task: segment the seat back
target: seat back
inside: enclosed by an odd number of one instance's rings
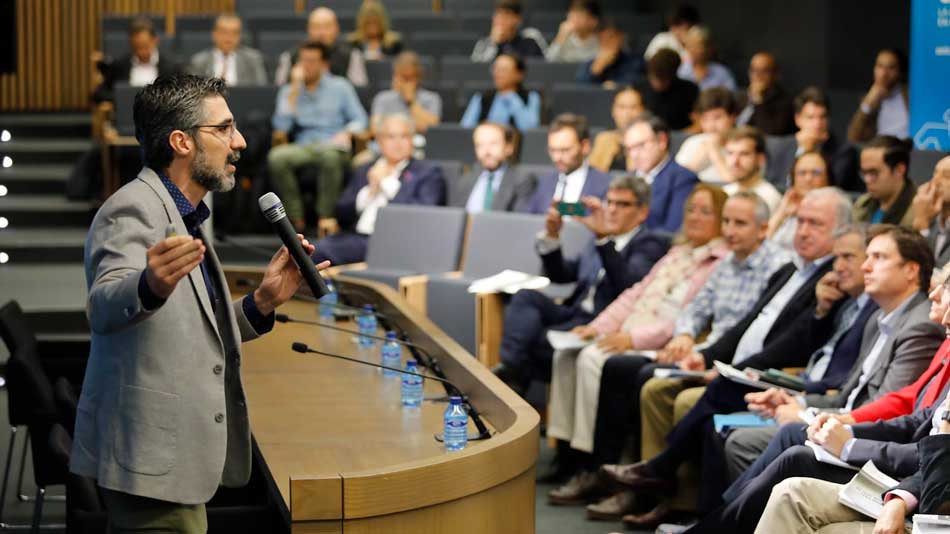
[[[494,275],[506,269],[514,270],[530,273],[539,273],[541,265],[535,246],[536,234],[543,229],[544,219],[539,215],[491,211],[472,215],[464,257],[463,276],[467,279],[478,279]]]
[[[948,151],[925,150],[912,150],[910,157],[910,162],[908,175],[916,185],[920,185],[930,180],[933,174],[933,171],[938,161],[950,154]]]
[[[0,308],[0,335],[7,347],[10,354],[12,354],[19,349],[26,348],[31,348],[35,350],[36,344],[36,338],[33,329],[29,324],[24,313],[16,300],[10,300]]]
[[[535,128],[522,131],[522,136],[520,154],[520,161],[522,164],[535,165],[550,165],[550,159],[547,147],[548,129],[544,128]]]
[[[423,274],[453,271],[457,268],[466,218],[465,209],[457,208],[390,204],[379,211],[374,232],[369,238],[366,263],[371,268],[384,268],[390,270],[405,270]]]
[[[228,103],[239,125],[253,123],[262,123],[269,126],[271,118],[275,111],[278,87],[270,86],[237,86],[228,88]]]
[[[465,162],[471,162],[474,158],[474,153],[472,137],[472,131],[457,124],[441,124],[426,130],[426,159],[453,160]]]
[[[549,94],[550,115],[552,119],[559,114],[568,112],[582,115],[586,117],[590,126],[597,126],[611,129],[614,125],[611,115],[611,106],[616,90],[608,90],[595,85],[561,84],[554,84]]]
[[[116,83],[114,90],[114,110],[113,119],[114,125],[119,134],[125,136],[130,136],[134,135],[134,126],[133,109],[134,99],[137,94],[142,88],[133,86],[123,83]]]
[[[53,387],[53,395],[59,422],[68,432],[71,437],[73,434],[78,406],[78,398],[75,390],[69,381],[64,377],[59,377],[56,381]]]

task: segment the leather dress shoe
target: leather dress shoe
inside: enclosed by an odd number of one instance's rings
[[[557,505],[572,505],[585,504],[602,496],[605,492],[605,486],[602,480],[596,472],[590,471],[581,471],[576,474],[565,484],[548,492],[548,500],[550,504]]]
[[[607,478],[637,491],[654,491],[669,494],[676,490],[676,481],[659,478],[648,471],[646,462],[641,462],[623,465],[619,464],[609,464],[601,466],[601,471]]]
[[[650,530],[654,529],[668,519],[671,514],[670,506],[666,502],[662,502],[648,512],[641,514],[626,514],[621,517],[625,527],[629,529]]]
[[[591,520],[618,521],[625,515],[631,513],[635,509],[636,501],[636,495],[632,492],[628,490],[624,490],[604,499],[597,503],[591,504],[586,507],[586,517]]]

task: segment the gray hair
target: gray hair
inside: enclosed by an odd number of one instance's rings
[[[849,224],[837,227],[833,235],[834,239],[836,240],[844,236],[854,234],[860,237],[862,243],[866,243],[868,235],[868,225],[865,223],[847,223]]]
[[[753,203],[755,207],[755,222],[758,224],[766,224],[769,222],[771,215],[770,209],[767,203],[757,194],[751,191],[739,191],[729,196],[729,199],[744,199]]]
[[[408,115],[404,113],[393,113],[381,116],[377,123],[376,130],[381,130],[385,124],[391,121],[395,121],[400,122],[407,126],[411,132],[415,132],[415,125],[413,119]]]
[[[844,227],[850,224],[852,219],[852,205],[850,200],[846,194],[837,187],[829,186],[810,190],[803,198],[803,202],[808,199],[831,198],[835,204],[835,225],[832,233],[836,233]]]
[[[651,197],[651,187],[644,179],[631,175],[622,175],[611,180],[608,187],[609,190],[614,190],[621,189],[631,191],[637,199],[638,203],[642,205],[649,205]]]
[[[174,159],[174,152],[169,143],[169,137],[174,130],[193,131],[205,118],[204,99],[217,96],[227,98],[227,85],[222,79],[183,74],[160,76],[135,96],[133,107],[133,117],[135,128],[135,136],[142,147],[145,165],[157,171],[164,171]]]

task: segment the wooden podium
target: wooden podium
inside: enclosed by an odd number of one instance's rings
[[[290,345],[297,340],[317,349],[379,363],[379,346],[360,350],[352,335],[310,325],[278,322],[272,332],[243,346],[242,375],[249,405],[251,428],[273,484],[281,497],[284,516],[292,533],[431,533],[436,534],[533,533],[535,528],[535,466],[539,443],[539,414],[455,342],[384,284],[340,276],[336,279],[341,295],[351,304],[373,303],[381,314],[437,359],[447,378],[465,392],[493,434],[490,439],[470,442],[464,451],[447,453],[433,436],[441,431],[444,402],[425,401],[421,409],[403,409],[400,404],[400,378],[383,376],[380,370],[320,355],[293,353]],[[317,303],[295,299],[277,310],[297,319],[319,321]],[[229,286],[237,291],[260,280],[260,268],[227,267]],[[440,382],[425,380],[426,398],[443,396],[445,391]],[[354,321],[332,323],[355,329]]]

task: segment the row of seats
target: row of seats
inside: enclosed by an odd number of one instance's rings
[[[293,13],[296,8],[296,0],[236,0],[236,12],[243,14],[276,13]],[[448,13],[455,13],[467,11],[477,11],[490,14],[494,4],[493,0],[441,0],[442,11]],[[432,10],[434,4],[433,0],[381,0],[391,13],[405,11]],[[571,0],[522,0],[526,13],[542,10],[554,10],[565,12]],[[353,9],[357,0],[307,0],[304,7],[308,11],[317,7],[324,6],[339,12]],[[637,0],[599,0],[604,10],[636,10],[639,6]]]

